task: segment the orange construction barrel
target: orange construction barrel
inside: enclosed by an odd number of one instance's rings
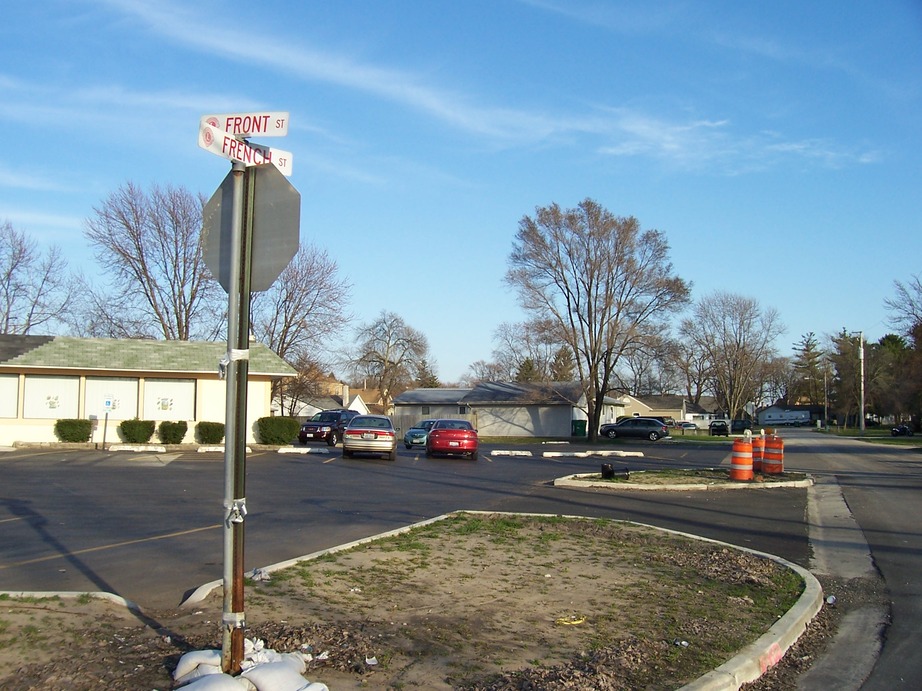
[[[730,471],[730,480],[749,481],[754,479],[752,464],[752,446],[751,442],[739,439],[733,441]]]
[[[781,437],[773,435],[766,439],[762,465],[762,469],[765,474],[783,474],[783,441]]]
[[[762,465],[765,446],[765,437],[760,435],[752,437],[752,464],[754,472],[760,472],[762,469]]]

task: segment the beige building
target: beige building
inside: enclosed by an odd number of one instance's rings
[[[219,377],[219,363],[226,353],[226,343],[210,342],[92,339],[66,337],[0,335],[0,445],[8,446],[20,442],[57,442],[54,427],[56,420],[74,418],[95,420],[95,427],[91,441],[100,442],[105,432],[107,442],[118,442],[117,426],[121,421],[136,418],[157,421],[187,421],[188,430],[184,443],[195,443],[195,425],[200,421],[225,422],[226,381]],[[270,415],[272,381],[296,374],[291,367],[263,344],[250,343],[246,425],[247,442],[255,442],[254,425],[258,418]]]

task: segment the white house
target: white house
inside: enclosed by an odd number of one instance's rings
[[[0,445],[11,445],[17,442],[55,442],[54,425],[58,419],[81,418],[95,420],[95,427],[91,441],[100,442],[105,431],[107,442],[119,440],[115,429],[122,420],[137,418],[156,421],[187,421],[188,429],[184,442],[195,442],[195,426],[199,421],[225,422],[226,382],[218,376],[219,362],[226,352],[226,343],[209,342],[91,339],[68,337],[0,335]],[[246,436],[248,442],[255,442],[254,425],[257,418],[271,415],[271,391],[273,381],[296,374],[291,367],[264,345],[251,342],[249,350],[247,393]]]
[[[585,435],[587,422],[586,399],[578,382],[529,383],[508,382],[484,382],[471,389],[418,389],[402,393],[393,400],[396,419],[432,417],[460,417],[472,420],[482,436],[570,437],[579,430]],[[623,408],[619,401],[606,399],[601,420],[615,419]]]

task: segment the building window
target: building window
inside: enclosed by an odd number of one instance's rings
[[[426,416],[430,414],[430,407],[428,406],[421,406],[421,414],[425,416]]]
[[[458,413],[463,415],[464,414],[468,414],[470,411],[470,407],[466,405],[459,405]]]

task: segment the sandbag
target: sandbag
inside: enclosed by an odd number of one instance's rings
[[[192,672],[200,665],[215,667],[220,671],[222,662],[222,652],[219,650],[197,650],[185,653],[178,662],[176,668],[173,673],[174,680],[178,680]]]

